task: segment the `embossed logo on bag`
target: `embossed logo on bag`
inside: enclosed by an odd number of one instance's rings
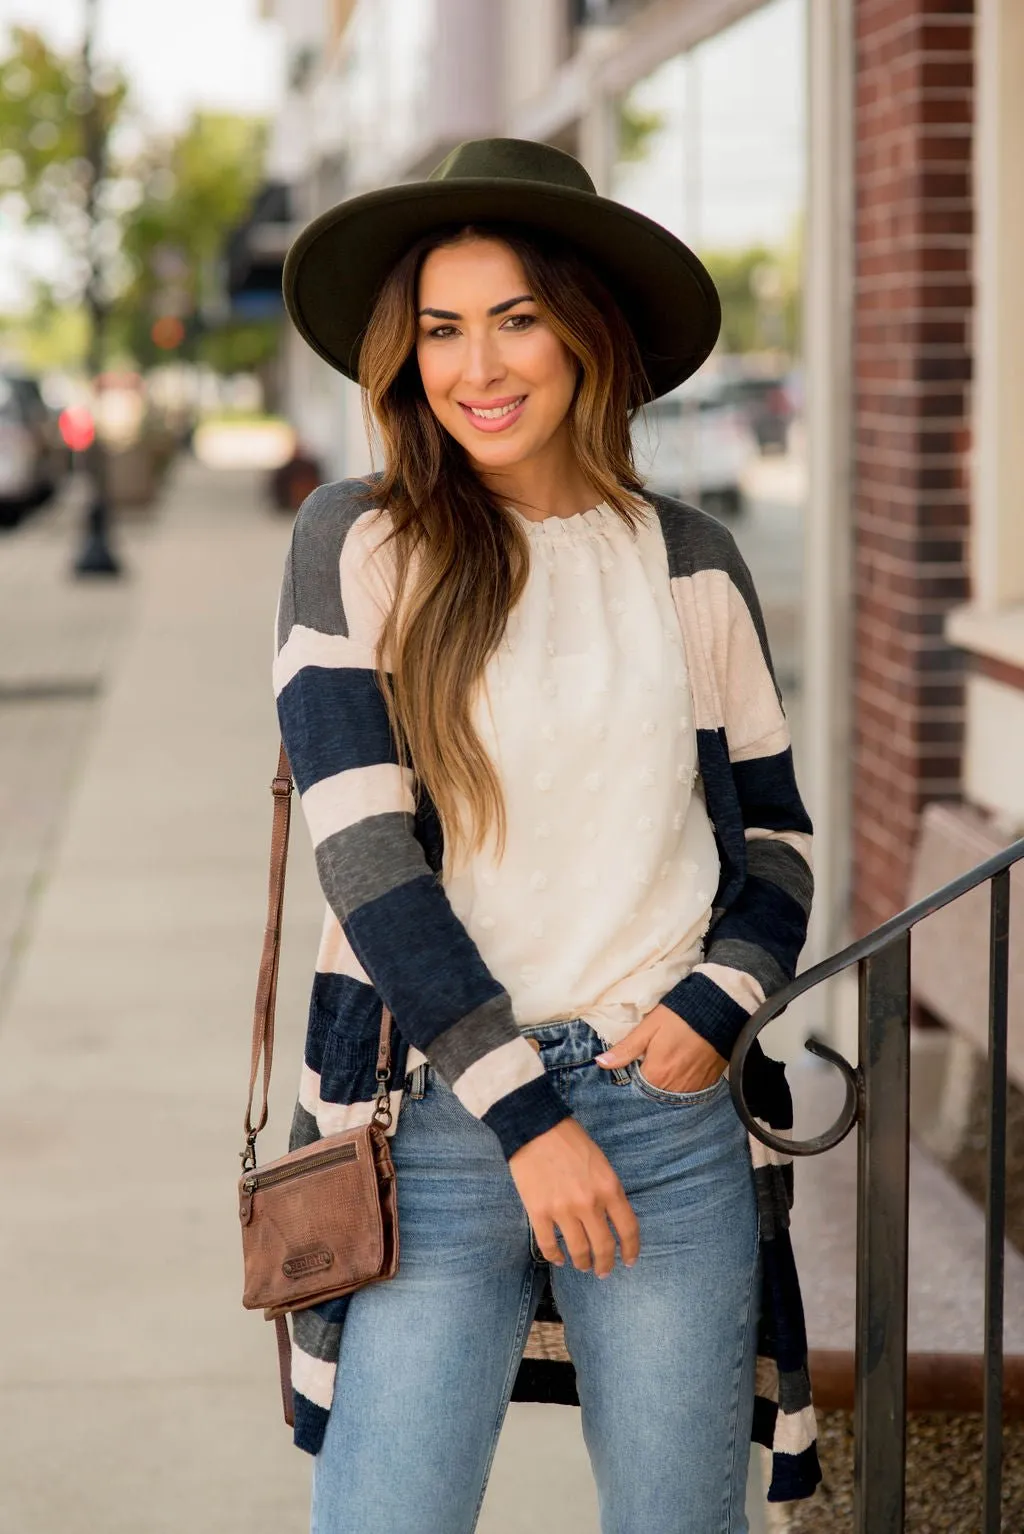
[[[282,1263],[282,1270],[287,1277],[295,1279],[306,1276],[310,1273],[330,1267],[333,1261],[333,1252],[325,1247],[318,1250],[287,1259]]]

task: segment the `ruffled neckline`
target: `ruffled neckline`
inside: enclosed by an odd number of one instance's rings
[[[567,517],[552,515],[539,520],[531,519],[513,506],[508,508],[517,519],[529,538],[539,542],[571,542],[583,540],[607,533],[611,524],[622,526],[620,518],[606,502]]]

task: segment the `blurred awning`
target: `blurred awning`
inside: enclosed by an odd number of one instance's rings
[[[228,237],[224,250],[225,292],[232,319],[245,320],[272,318],[282,313],[281,280],[285,254],[300,228],[292,214],[292,190],[286,182],[271,181],[264,184],[255,197],[248,216]]]

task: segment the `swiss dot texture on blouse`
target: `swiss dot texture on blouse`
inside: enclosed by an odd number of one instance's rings
[[[700,959],[719,875],[719,854],[697,780],[696,738],[684,647],[670,591],[666,549],[657,517],[643,506],[636,534],[605,503],[572,516],[534,521],[515,511],[531,545],[528,581],[473,702],[473,719],[501,780],[507,815],[506,851],[498,863],[493,844],[455,866],[447,849],[441,878],[450,903],[479,948],[486,965],[509,993],[519,1026],[581,1016],[610,1044],[628,1032]]]

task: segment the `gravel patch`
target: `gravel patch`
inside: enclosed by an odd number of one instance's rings
[[[979,1534],[981,1526],[981,1463],[982,1431],[980,1418],[932,1414],[911,1415],[908,1424],[906,1531],[910,1534]],[[818,1413],[819,1445],[824,1480],[814,1497],[803,1503],[787,1504],[772,1526],[780,1534],[853,1534],[853,1443],[852,1414],[844,1412]],[[1024,1422],[1015,1421],[1004,1426],[1004,1466],[1002,1528],[1005,1534],[1017,1534],[1024,1526]]]

